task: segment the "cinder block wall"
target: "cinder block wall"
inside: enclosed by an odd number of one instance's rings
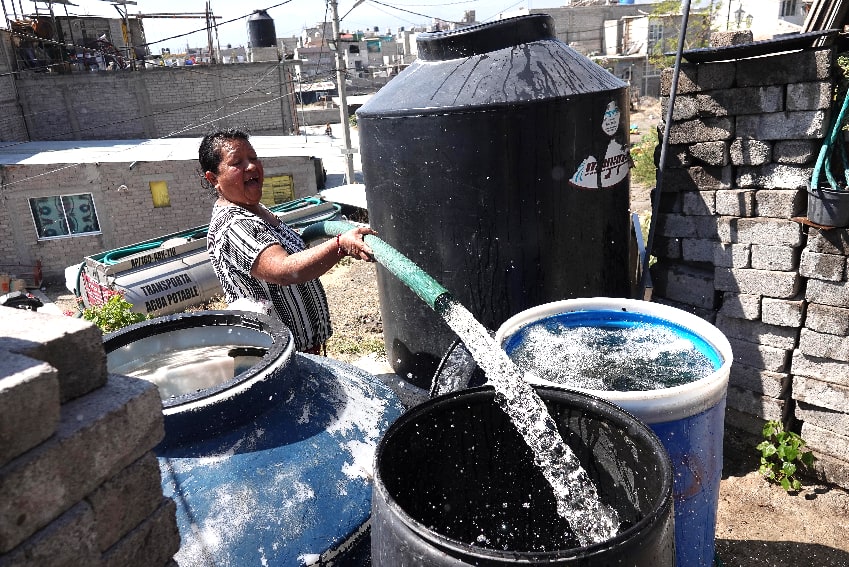
[[[806,190],[821,143],[829,128],[834,52],[822,49],[748,59],[682,65],[674,110],[654,250],[659,262],[652,269],[655,299],[691,311],[714,323],[730,340],[735,356],[728,395],[727,423],[759,435],[764,421],[778,419],[801,433],[819,458],[817,473],[825,480],[849,487],[849,286],[846,266],[849,253],[849,229],[818,230],[799,221],[806,214]],[[673,69],[665,70],[662,82],[662,101],[667,109]]]
[[[170,565],[180,543],[174,502],[162,494],[158,464],[152,450],[164,435],[161,404],[156,386],[147,381],[107,373],[101,334],[98,328],[80,319],[1,307],[0,312],[0,565],[22,567],[53,565],[75,565],[91,567],[151,567]]]

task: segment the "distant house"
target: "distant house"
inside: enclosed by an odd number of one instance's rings
[[[755,40],[769,39],[777,35],[792,33],[797,33],[801,31],[812,2],[804,0],[740,0],[736,2],[730,2],[716,13],[714,19],[714,25],[717,29],[730,30],[739,30],[750,29]]]

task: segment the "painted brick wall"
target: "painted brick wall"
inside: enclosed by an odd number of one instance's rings
[[[213,196],[199,184],[196,161],[164,161],[160,162],[138,162],[130,169],[130,162],[109,162],[82,164],[21,165],[8,166],[0,170],[3,187],[0,217],[0,247],[5,263],[31,265],[40,259],[45,278],[63,282],[65,267],[84,261],[85,257],[100,252],[208,224],[213,200]],[[102,234],[38,240],[28,199],[37,197],[90,192],[93,196]],[[306,156],[290,157],[265,157],[262,162],[267,176],[289,174],[293,176],[296,198],[315,195],[317,191],[314,161]],[[166,181],[169,192],[171,207],[154,208],[149,183],[152,181]],[[186,139],[187,144],[198,144],[198,139]]]
[[[655,300],[691,311],[714,323],[730,340],[734,354],[728,397],[727,423],[759,435],[765,420],[777,419],[801,433],[819,458],[816,472],[825,480],[849,487],[849,337],[849,285],[846,266],[849,253],[849,229],[820,230],[805,223],[807,185],[830,120],[833,52],[822,49],[730,61],[683,65],[673,112],[654,251],[659,261],[653,268]],[[672,70],[667,68],[661,81],[665,117],[668,106]]]

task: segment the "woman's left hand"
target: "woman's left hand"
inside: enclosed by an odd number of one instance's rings
[[[358,227],[343,233],[339,237],[339,245],[343,252],[351,257],[366,261],[374,261],[373,251],[365,242],[363,237],[367,234],[377,235],[377,232],[367,227]]]

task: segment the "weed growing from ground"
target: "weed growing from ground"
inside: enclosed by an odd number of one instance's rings
[[[763,432],[764,440],[756,448],[761,452],[759,472],[770,481],[781,485],[785,491],[799,491],[802,486],[801,482],[797,477],[798,468],[797,463],[810,467],[814,461],[813,453],[804,450],[805,442],[797,433],[785,431],[781,423],[777,421],[769,421],[764,425]]]

